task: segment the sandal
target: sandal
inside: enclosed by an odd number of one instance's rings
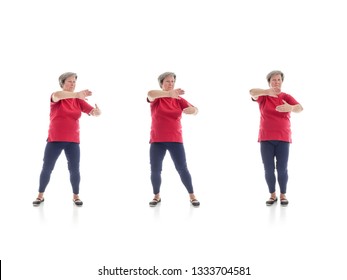
[[[73,199],[74,204],[77,206],[82,206],[83,204],[83,203],[78,197],[77,199]]]
[[[44,198],[38,198],[40,197],[36,198],[35,202],[34,200],[33,202],[33,206],[39,206],[43,201],[44,203]]]
[[[158,198],[153,198],[153,200],[149,202],[149,206],[152,207],[158,206],[156,205],[161,202],[161,198],[157,199]]]
[[[281,197],[280,202],[282,206],[287,206],[289,202],[286,198],[282,198]]]
[[[200,206],[200,202],[196,199],[191,199],[190,201],[193,206],[195,207],[199,207]]]
[[[277,200],[277,197],[273,198],[274,197],[270,197],[269,200],[266,201],[266,205],[269,206],[273,205],[276,201],[277,203],[278,198]]]

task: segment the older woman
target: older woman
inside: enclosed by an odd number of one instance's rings
[[[250,90],[251,97],[254,101],[258,102],[260,111],[260,127],[258,139],[260,143],[261,155],[265,171],[265,177],[271,197],[266,201],[266,205],[271,206],[277,201],[276,191],[275,187],[276,183],[275,168],[277,171],[277,179],[280,189],[280,202],[282,206],[288,206],[288,201],[286,196],[288,177],[288,173],[287,169],[289,153],[289,146],[292,141],[291,132],[290,113],[293,112],[297,113],[302,111],[303,107],[290,95],[281,91],[282,83],[285,75],[280,71],[275,70],[269,73],[266,78],[269,85],[269,89],[263,89],[255,88]]]
[[[149,204],[152,208],[161,202],[160,192],[162,164],[164,158],[167,150],[169,152],[182,181],[189,194],[191,204],[196,207],[200,205],[194,194],[191,176],[187,167],[185,151],[183,143],[181,120],[182,112],[186,114],[197,114],[199,110],[180,96],[184,94],[184,90],[179,88],[175,89],[176,75],[171,72],[166,72],[157,77],[161,90],[149,90],[147,100],[150,104],[152,121],[150,136],[150,153],[151,175],[151,180],[153,188],[154,198]]]
[[[53,93],[50,98],[50,120],[47,143],[44,153],[43,165],[39,182],[39,192],[37,197],[33,203],[34,206],[39,206],[44,200],[44,193],[49,181],[56,162],[62,151],[64,150],[68,163],[68,169],[70,173],[70,180],[73,192],[73,201],[75,205],[82,206],[83,204],[79,197],[80,172],[79,168],[80,160],[80,146],[79,121],[82,112],[92,116],[99,116],[101,112],[97,105],[93,107],[86,102],[88,96],[92,95],[91,91],[87,89],[78,92],[74,92],[77,78],[77,74],[72,72],[68,72],[62,74],[59,78],[59,83],[62,90]]]

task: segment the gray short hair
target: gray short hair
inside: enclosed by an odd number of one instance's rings
[[[284,80],[284,76],[283,72],[282,72],[278,70],[273,70],[275,71],[272,71],[268,74],[267,74],[266,78],[268,82],[269,83],[270,83],[271,77],[275,75],[281,75],[282,81]]]
[[[61,88],[63,88],[63,84],[64,84],[66,79],[72,76],[76,77],[74,78],[77,79],[77,74],[73,72],[66,72],[62,74],[59,77],[59,84]]]
[[[163,73],[160,75],[159,74],[158,80],[160,87],[162,86],[163,82],[164,79],[168,76],[173,76],[176,82],[176,74],[172,72],[165,72]]]

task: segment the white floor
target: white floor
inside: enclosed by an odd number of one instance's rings
[[[0,251],[3,279],[101,279],[97,271],[102,268],[151,268],[155,265],[158,269],[177,268],[184,270],[184,275],[175,277],[179,279],[193,279],[192,268],[202,266],[249,267],[251,275],[246,279],[329,279],[342,279],[346,276],[343,255],[346,250],[345,203],[346,191],[342,184],[330,179],[329,170],[324,174],[324,169],[317,169],[315,174],[306,173],[303,167],[306,163],[302,161],[296,165],[292,164],[288,194],[290,205],[285,209],[278,204],[266,208],[267,191],[260,166],[253,168],[260,163],[249,164],[249,168],[242,168],[231,162],[229,166],[218,168],[196,164],[191,167],[196,193],[201,201],[201,208],[194,208],[189,204],[188,197],[178,178],[169,157],[165,161],[163,175],[162,202],[157,208],[149,208],[148,203],[152,197],[149,179],[146,168],[138,168],[142,165],[147,168],[147,158],[134,164],[135,170],[144,170],[140,172],[110,166],[109,170],[94,168],[94,172],[89,172],[90,165],[84,164],[80,194],[86,204],[81,209],[72,204],[64,155],[57,164],[46,193],[46,202],[35,209],[30,203],[35,197],[36,189],[28,185],[24,176],[17,179],[14,171],[5,174],[4,180],[15,179],[18,183],[7,186],[0,205],[1,225]],[[150,277],[125,276],[121,279],[154,279]],[[227,279],[220,275],[214,279]],[[39,176],[32,173],[32,179]]]

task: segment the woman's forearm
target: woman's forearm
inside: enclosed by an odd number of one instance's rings
[[[266,90],[258,88],[253,88],[255,89],[252,89],[249,91],[251,96],[256,98],[256,97],[260,96],[267,95],[266,92]]]
[[[78,98],[83,100],[87,100],[87,97],[92,95],[92,92],[89,90],[83,90],[78,92],[64,91],[58,91],[54,93],[53,92],[52,98],[53,102],[58,102],[59,100],[73,98]]]
[[[55,103],[56,102],[63,99],[76,98],[77,98],[77,94],[76,92],[64,91],[59,91],[54,93],[53,92],[52,99]]]
[[[295,104],[297,105],[293,105],[292,108],[292,112],[294,112],[298,113],[302,111],[303,111],[303,106],[302,108],[301,104]]]
[[[149,91],[147,96],[150,101],[152,101],[156,99],[157,98],[170,97],[169,91],[155,90],[151,90]]]

